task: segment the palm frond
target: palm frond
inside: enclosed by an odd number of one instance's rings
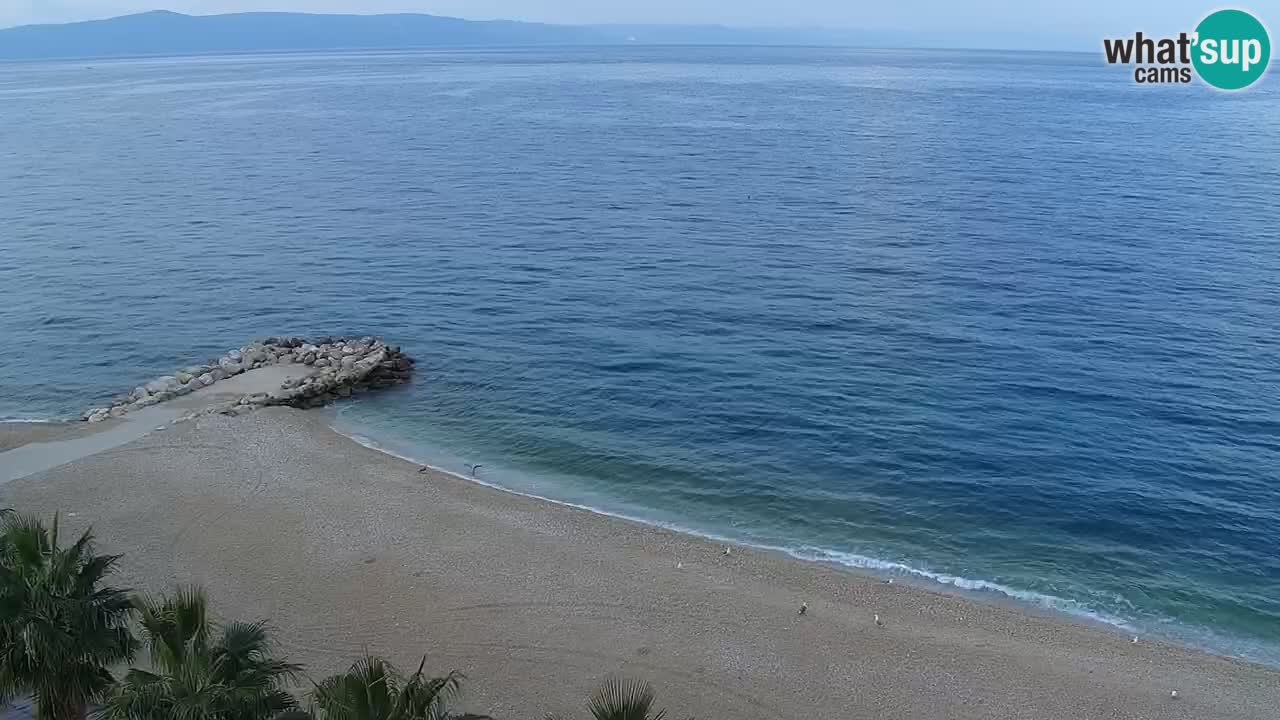
[[[327,678],[317,684],[311,695],[312,702],[326,720],[491,720],[488,716],[472,714],[452,714],[448,707],[459,693],[463,675],[455,670],[441,677],[427,677],[424,672],[425,656],[414,674],[407,678],[401,677],[387,661],[375,656],[367,656],[354,663],[347,672]]]
[[[205,594],[197,587],[180,587],[172,596],[140,597],[136,602],[139,608],[138,619],[152,664],[159,668],[173,672],[182,667],[190,655],[201,655],[206,651],[210,625]]]
[[[426,659],[424,655],[416,673],[405,682],[399,694],[398,703],[399,714],[406,718],[427,718],[431,720],[438,720],[446,716],[448,705],[460,690],[464,676],[455,670],[442,677],[428,678],[423,675]]]
[[[154,672],[131,671],[104,708],[102,720],[264,720],[297,708],[296,700],[280,686],[301,668],[273,656],[269,634],[264,624],[235,622],[219,627],[211,620],[206,596],[199,587],[181,587],[173,595],[138,599],[138,614]]]
[[[318,685],[312,694],[313,703],[324,712],[325,720],[385,720],[392,718],[398,687],[394,668],[382,658],[367,656],[355,662],[346,673],[330,677]]]
[[[655,700],[654,690],[648,682],[637,680],[625,680],[616,676],[609,676],[588,700],[588,709],[595,720],[662,720],[665,716],[665,709],[651,714],[651,709]]]
[[[0,513],[0,698],[26,693],[34,697],[38,717],[62,717],[103,699],[114,680],[107,667],[131,659],[136,645],[127,625],[131,604],[126,591],[101,585],[114,566],[116,557],[94,555],[93,533],[86,531],[69,548],[58,545],[58,516],[46,527],[38,517],[11,513]]]

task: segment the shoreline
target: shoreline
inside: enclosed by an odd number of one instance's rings
[[[1129,637],[1132,628],[1119,619],[1105,619],[1090,613],[1077,614],[1054,607],[1048,607],[1015,597],[1002,590],[978,590],[936,580],[924,575],[925,571],[889,561],[876,562],[903,567],[905,571],[896,573],[875,568],[845,564],[838,561],[802,556],[793,548],[755,543],[669,523],[646,519],[566,500],[562,500],[512,488],[459,473],[381,446],[372,438],[343,431],[329,423],[328,428],[337,435],[362,447],[430,471],[499,492],[592,514],[604,518],[670,532],[706,541],[772,554],[780,560],[810,564],[853,575],[865,580],[903,584],[916,590],[1036,615],[1050,619],[1063,620]],[[1150,639],[1229,660],[1244,662],[1270,669],[1280,669],[1245,657],[1216,652],[1211,649],[1178,643],[1164,638],[1154,637]],[[955,578],[969,582],[992,584],[982,580]]]
[[[817,566],[865,580],[896,583],[919,591],[1094,629],[1123,638],[1141,637],[1143,642],[1161,642],[1177,648],[1279,672],[1280,666],[1249,657],[1186,641],[1172,635],[1144,635],[1121,618],[1111,618],[1087,609],[1077,612],[1056,606],[1052,602],[1071,603],[1067,599],[1006,587],[990,581],[946,575],[954,581],[937,580],[936,574],[897,562],[867,558],[880,566],[861,566],[830,559],[803,555],[795,548],[757,543],[671,523],[647,519],[571,501],[554,498],[465,475],[384,446],[378,440],[360,433],[352,422],[347,429],[337,427],[339,417],[332,406],[315,413],[322,418],[323,430],[349,443],[406,464],[415,469],[424,467],[431,472],[496,492],[585,513],[616,522],[623,522],[707,541],[775,555],[780,560]],[[112,429],[113,423],[90,425],[70,419],[42,419],[38,420],[0,420],[0,453],[14,448],[14,436],[29,443],[78,439]],[[1019,594],[1043,598],[1050,603],[1035,602]],[[979,586],[973,589],[960,583],[969,583]],[[0,497],[4,485],[0,481]]]
[[[801,548],[773,545],[736,538],[675,523],[656,520],[509,487],[433,464],[429,461],[386,446],[363,432],[358,423],[343,420],[330,408],[325,410],[328,429],[352,443],[410,464],[500,492],[585,512],[616,520],[664,530],[701,539],[775,554],[790,561],[816,565],[864,578],[905,584],[923,591],[1070,622],[1116,634],[1126,639],[1138,636],[1145,641],[1157,641],[1222,658],[1280,671],[1280,660],[1269,662],[1178,637],[1175,633],[1159,634],[1134,626],[1130,621],[1081,606],[1070,599],[1011,587],[992,581],[924,570],[899,562],[859,555],[853,556],[868,561],[862,566],[831,557],[806,556]],[[1249,642],[1245,638],[1223,637],[1210,628],[1182,625],[1175,620],[1170,620],[1192,632],[1227,642]],[[812,546],[813,551],[830,555],[836,551]],[[1073,611],[1063,605],[1078,605],[1079,611]]]
[[[122,446],[0,486],[0,503],[43,514],[61,510],[70,532],[92,523],[105,552],[124,552],[120,582],[150,593],[191,582],[203,584],[223,618],[270,620],[286,658],[306,664],[312,678],[342,668],[366,648],[407,666],[427,654],[428,668],[468,673],[464,709],[503,717],[577,712],[592,687],[610,671],[652,680],[673,716],[752,718],[830,717],[909,718],[1271,718],[1280,699],[1280,671],[1152,639],[1133,644],[1115,631],[1051,613],[1033,612],[799,560],[777,552],[741,547],[725,557],[721,542],[496,489],[456,475],[429,471],[340,435],[320,413],[276,408],[235,417],[209,416],[173,426]]]
[[[334,427],[331,421],[328,426],[334,433],[358,445],[419,467],[497,491],[590,513],[612,519],[665,530],[706,540],[775,554],[793,561],[819,565],[865,577],[883,580],[888,578],[909,584],[920,589],[980,602],[986,602],[1015,609],[1045,613],[1050,616],[1069,618],[1085,624],[1120,631],[1133,629],[1121,619],[1103,617],[1088,610],[1080,614],[1018,598],[1014,593],[1038,594],[1006,587],[989,581],[947,575],[954,580],[984,586],[977,588],[968,588],[956,583],[935,579],[926,571],[897,562],[866,558],[882,567],[847,564],[837,560],[803,556],[794,548],[752,542],[676,524],[642,518],[593,506],[512,488],[477,477],[471,477],[380,445],[376,439]],[[1226,658],[1255,662],[1248,659],[1202,648],[1193,648]],[[1065,598],[1041,596],[1049,600],[1068,602]]]
[[[948,575],[956,583],[936,579],[933,573],[896,562],[866,558],[880,566],[862,566],[819,557],[805,557],[799,549],[752,542],[690,527],[634,516],[568,500],[564,500],[517,489],[463,474],[387,447],[354,429],[348,430],[334,426],[336,417],[331,408],[321,411],[327,416],[327,428],[337,435],[360,446],[413,465],[497,491],[586,512],[613,519],[666,530],[707,540],[774,553],[798,562],[811,563],[865,577],[880,579],[890,578],[925,590],[1029,612],[1037,612],[1115,631],[1131,632],[1133,628],[1122,619],[1106,617],[1088,610],[1078,613],[1026,599],[1017,595],[1036,595],[1050,601],[1069,603],[1067,599],[1009,588],[989,581]],[[28,420],[0,420],[0,452],[6,451],[5,436],[7,426],[32,426],[30,443],[76,436],[81,423],[71,419]],[[1204,647],[1187,645],[1190,649],[1200,650],[1216,656],[1269,666],[1265,663]],[[70,428],[70,433],[51,430],[45,435],[43,428]],[[959,583],[970,583],[980,587],[969,588]],[[95,427],[81,432],[94,432]]]

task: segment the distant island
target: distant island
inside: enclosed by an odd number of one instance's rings
[[[265,12],[196,16],[161,10],[101,20],[63,24],[29,25],[0,30],[0,60],[157,56],[285,51],[358,50],[549,45],[678,44],[841,45],[862,44],[871,39],[867,34],[852,31],[765,29],[740,29],[721,26],[655,25],[559,25],[512,21],[478,21],[424,14],[342,15]]]
[[[986,37],[887,31],[811,28],[739,28],[716,25],[562,25],[502,20],[484,21],[420,14],[351,15],[262,12],[196,16],[161,10],[106,19],[62,24],[27,25],[0,30],[0,61],[314,51],[569,45],[713,45],[891,47],[903,48],[1044,47],[1032,38],[998,35]]]

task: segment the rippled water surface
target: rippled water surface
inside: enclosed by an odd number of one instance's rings
[[[1271,662],[1280,662],[1280,197],[1280,98],[1274,81],[1235,95],[1193,87],[1144,88],[1091,55],[809,50],[631,48],[421,54],[253,57],[0,66],[0,417],[66,416],[161,372],[261,336],[280,333],[378,333],[404,345],[422,362],[416,385],[342,407],[340,425],[387,447],[455,470],[479,461],[487,481],[635,517],[790,550],[796,555],[934,579],[991,596],[1016,598]]]

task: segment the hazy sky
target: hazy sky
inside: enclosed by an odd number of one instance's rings
[[[105,17],[159,8],[194,14],[264,10],[326,12],[423,12],[479,19],[502,18],[565,23],[714,23],[744,26],[817,26],[879,30],[902,30],[932,33],[989,35],[1006,33],[1065,37],[1094,38],[1142,30],[1151,33],[1190,30],[1201,17],[1221,6],[1234,6],[1253,11],[1276,32],[1280,25],[1280,0],[1257,0],[1235,4],[1209,0],[903,0],[0,0],[0,27],[35,22],[60,22]]]

